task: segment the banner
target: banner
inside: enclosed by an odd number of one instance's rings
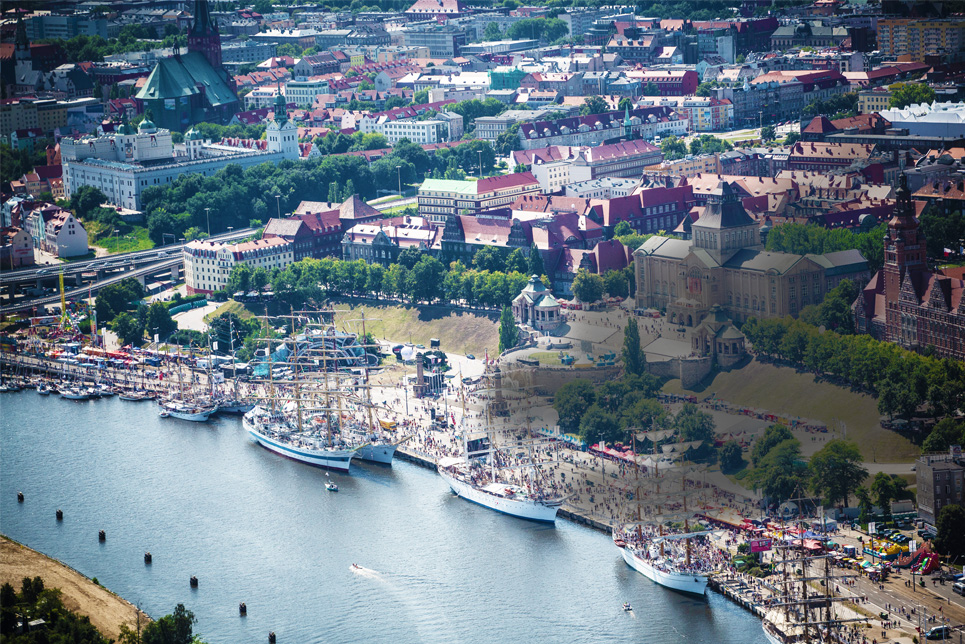
[[[772,540],[770,539],[755,539],[750,541],[750,549],[752,553],[766,552],[771,550]]]

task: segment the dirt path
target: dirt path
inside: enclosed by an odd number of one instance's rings
[[[9,583],[19,591],[23,577],[40,576],[43,580],[45,588],[57,588],[61,590],[63,603],[70,610],[89,617],[93,625],[107,638],[117,640],[121,623],[127,623],[131,628],[135,627],[135,606],[93,582],[76,571],[38,552],[0,536],[0,583]],[[142,613],[142,627],[151,619]]]

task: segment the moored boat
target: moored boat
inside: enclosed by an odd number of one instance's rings
[[[491,509],[520,518],[542,522],[555,523],[558,508],[562,505],[562,499],[546,499],[534,494],[519,486],[489,480],[485,483],[476,481],[482,471],[461,458],[446,457],[438,462],[438,473],[448,484],[453,493],[460,497]]]
[[[210,416],[217,411],[217,406],[209,405],[197,405],[185,402],[173,401],[160,401],[159,405],[163,411],[167,412],[169,416],[183,420],[195,422],[204,422],[208,420]]]
[[[614,543],[621,548],[624,560],[628,565],[656,583],[671,589],[696,595],[704,595],[708,582],[706,571],[702,570],[700,565],[696,566],[689,565],[672,554],[660,553],[657,543],[645,539],[643,542],[634,543],[631,536],[627,535],[618,540],[616,532],[614,532]]]
[[[352,458],[356,455],[356,450],[343,444],[337,439],[323,431],[312,429],[307,430],[299,429],[298,424],[293,424],[285,414],[272,412],[257,406],[243,417],[243,426],[255,441],[263,447],[282,456],[311,465],[348,473]]]

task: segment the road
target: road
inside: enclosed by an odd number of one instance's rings
[[[165,269],[173,269],[180,265],[183,260],[180,256],[161,262],[156,262],[136,270],[119,273],[93,283],[65,290],[65,298],[70,301],[86,296],[89,293],[95,293],[104,287],[121,281],[129,277],[137,277]],[[59,293],[55,295],[29,300],[23,300],[17,303],[0,307],[0,314],[7,314],[15,312],[28,310],[34,307],[45,306],[59,303],[60,297]]]
[[[183,244],[173,244],[148,250],[114,254],[109,256],[74,262],[54,267],[46,266],[41,266],[13,271],[5,271],[0,274],[0,286],[14,282],[27,282],[48,277],[53,277],[63,272],[65,276],[106,268],[117,267],[131,262],[140,263],[152,260],[161,261],[166,258],[181,254]],[[212,240],[228,241],[245,238],[257,232],[253,227],[212,236]]]

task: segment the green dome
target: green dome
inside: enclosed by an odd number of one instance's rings
[[[202,140],[202,134],[198,131],[192,128],[185,134],[185,140]]]
[[[156,126],[153,122],[146,118],[138,125],[138,132],[153,132],[157,130]]]

